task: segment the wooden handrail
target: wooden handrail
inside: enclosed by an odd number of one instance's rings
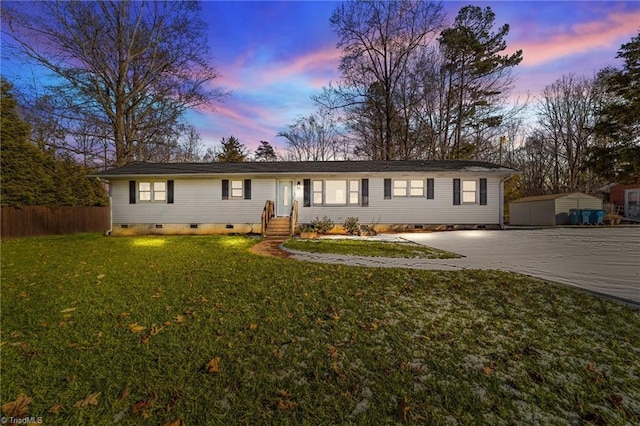
[[[294,234],[295,229],[298,218],[298,202],[299,201],[295,200],[293,201],[292,210],[290,216],[290,228],[289,237],[291,238]]]
[[[275,203],[271,200],[267,200],[263,209],[261,217],[261,232],[264,237],[268,224],[270,220],[274,215]]]

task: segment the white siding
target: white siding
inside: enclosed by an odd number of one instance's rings
[[[267,199],[275,199],[275,180],[257,179],[252,179],[251,200],[237,199],[222,200],[222,179],[174,179],[174,204],[142,202],[138,201],[134,204],[129,204],[129,181],[112,181],[113,210],[113,223],[156,223],[161,224],[178,223],[182,224],[197,223],[260,223],[262,210]]]
[[[390,199],[384,199],[384,178],[369,178],[369,207],[349,206],[334,206],[328,207],[316,206],[306,207],[302,206],[303,199],[301,190],[297,198],[300,204],[299,215],[299,223],[308,223],[316,217],[328,216],[336,223],[341,223],[348,217],[358,217],[360,222],[365,224],[374,222],[388,224],[498,224],[500,219],[499,206],[499,192],[500,180],[496,178],[487,178],[487,205],[471,204],[453,205],[453,177],[434,178],[434,200],[426,199],[426,192],[424,197],[394,197]],[[429,176],[419,176],[425,179]],[[398,179],[407,178],[398,176]]]
[[[294,192],[299,204],[299,223],[309,223],[316,217],[328,216],[336,223],[341,223],[348,217],[358,217],[361,223],[404,224],[500,224],[500,177],[487,177],[487,205],[471,204],[453,205],[453,178],[478,179],[486,176],[453,175],[444,177],[424,175],[387,176],[394,179],[419,179],[434,178],[434,200],[426,199],[426,184],[424,197],[396,197],[384,200],[384,177],[348,176],[333,175],[330,179],[358,179],[364,177],[369,179],[369,207],[353,206],[303,206],[303,179],[327,179],[327,177],[309,176],[290,177],[294,182]],[[113,180],[111,184],[113,201],[113,223],[118,224],[154,224],[185,224],[194,223],[223,224],[260,223],[261,214],[266,200],[276,200],[276,178],[252,178],[248,176],[242,176],[232,179],[252,179],[252,200],[222,200],[221,178],[168,178],[174,180],[174,204],[141,202],[129,205],[129,180]]]

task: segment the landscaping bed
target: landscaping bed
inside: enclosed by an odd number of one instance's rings
[[[258,240],[238,236],[110,237],[89,234],[10,241],[2,244],[2,334],[2,400],[4,415],[40,416],[45,424],[272,424],[391,424],[395,423],[450,424],[634,424],[640,422],[640,312],[605,299],[516,274],[487,271],[432,272],[402,269],[376,269],[307,263],[254,255],[247,250]]]
[[[291,239],[285,242],[284,247],[296,250],[317,253],[329,253],[347,255],[379,257],[400,258],[437,259],[448,259],[462,257],[458,255],[450,252],[420,245],[410,242],[391,242],[364,240],[357,237],[353,238]]]

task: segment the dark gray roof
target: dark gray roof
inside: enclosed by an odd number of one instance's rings
[[[121,167],[100,172],[93,175],[99,177],[121,177],[145,175],[211,175],[244,174],[248,175],[259,174],[295,173],[302,174],[329,173],[359,173],[412,172],[465,171],[476,171],[501,173],[513,173],[517,170],[487,162],[452,160],[410,160],[408,161],[338,161],[314,162],[310,161],[298,162],[285,161],[279,162],[253,162],[231,163],[220,162],[204,163],[159,163],[137,162]]]

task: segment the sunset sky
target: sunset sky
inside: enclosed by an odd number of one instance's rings
[[[253,152],[261,139],[280,147],[284,142],[275,135],[298,117],[312,112],[316,109],[310,98],[330,82],[338,79],[339,50],[335,48],[337,39],[329,23],[330,16],[340,2],[318,1],[303,1],[225,2],[209,1],[203,3],[203,12],[209,27],[209,43],[215,64],[221,76],[217,82],[218,86],[233,93],[224,102],[215,104],[215,112],[205,111],[190,114],[190,120],[198,129],[206,146],[218,144],[222,137],[235,136]],[[590,76],[608,65],[620,66],[620,61],[615,58],[620,45],[627,42],[640,31],[640,2],[573,1],[569,2],[507,1],[468,2],[447,1],[443,3],[449,22],[453,21],[459,9],[468,4],[484,7],[490,6],[496,14],[496,28],[507,22],[512,29],[507,39],[508,53],[522,48],[524,60],[514,71],[517,81],[513,96],[524,98],[528,92],[533,96],[564,74],[573,73]],[[11,79],[19,75],[10,67],[2,72]]]

